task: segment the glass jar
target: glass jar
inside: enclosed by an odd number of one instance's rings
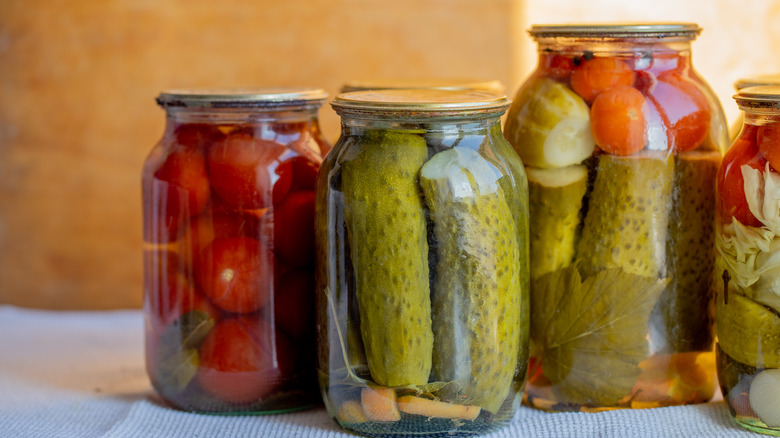
[[[329,147],[320,134],[317,111],[327,96],[322,90],[301,87],[248,90],[176,90],[161,93],[156,102],[166,111],[165,134],[146,159],[142,174],[146,364],[152,385],[163,399],[177,408],[189,411],[224,413],[274,413],[306,408],[320,402],[315,369],[314,288],[314,221],[316,173]]]
[[[717,178],[716,271],[720,280],[716,285],[717,369],[722,393],[737,423],[753,431],[780,436],[780,261],[780,173],[775,169],[780,169],[780,85],[742,88],[735,97],[744,117],[743,128],[724,156]]]
[[[565,25],[533,26],[529,32],[538,44],[538,65],[518,91],[507,116],[504,133],[525,164],[529,183],[532,312],[530,369],[524,402],[545,411],[592,411],[617,408],[638,408],[705,402],[713,396],[715,362],[713,350],[712,280],[714,243],[715,175],[728,139],[724,115],[717,98],[692,67],[690,44],[701,30],[694,24],[658,24],[654,25]]]
[[[527,368],[529,311],[527,186],[522,164],[502,135],[499,119],[510,103],[504,96],[486,92],[428,89],[341,93],[331,104],[342,119],[341,136],[321,167],[318,180],[316,225],[318,365],[319,382],[328,411],[338,424],[351,431],[368,435],[428,435],[448,433],[478,433],[506,424],[515,413]]]
[[[735,89],[739,91],[744,88],[766,85],[780,85],[780,74],[767,74],[765,75],[759,75],[742,78],[736,81],[734,85]],[[734,141],[741,130],[744,122],[744,121],[741,111],[737,118],[730,126],[729,132],[731,141]]]

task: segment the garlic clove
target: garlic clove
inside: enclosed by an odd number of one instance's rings
[[[749,394],[750,405],[752,409],[765,424],[770,427],[780,427],[780,369],[767,369],[758,374],[753,380],[751,386]]]

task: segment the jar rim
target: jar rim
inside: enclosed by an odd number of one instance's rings
[[[694,23],[670,23],[627,23],[623,24],[617,23],[612,24],[604,23],[582,24],[554,24],[532,25],[528,32],[532,38],[570,37],[583,38],[676,38],[684,37],[691,40],[696,38],[703,29]]]
[[[760,85],[741,89],[733,97],[740,107],[751,108],[780,108],[780,85]]]
[[[412,78],[398,78],[382,77],[380,78],[358,79],[345,82],[341,90],[342,93],[358,91],[395,89],[411,89],[434,88],[458,90],[481,90],[492,91],[498,93],[502,93],[506,87],[497,79],[474,78],[457,78],[453,77],[449,78],[416,77]]]
[[[338,94],[330,103],[338,114],[347,113],[353,115],[426,118],[448,116],[461,116],[483,114],[503,113],[509,106],[511,102],[505,95],[483,90],[464,90],[429,88],[419,89],[396,89],[357,91]]]
[[[200,88],[163,90],[156,99],[157,104],[164,108],[269,108],[303,106],[320,106],[328,97],[327,93],[321,88],[302,87],[296,87],[229,88]]]

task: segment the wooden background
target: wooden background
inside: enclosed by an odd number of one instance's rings
[[[627,2],[616,0],[533,2],[522,0],[359,0],[223,1],[189,0],[0,0],[0,304],[59,309],[135,308],[141,305],[140,171],[145,156],[162,134],[164,114],[153,101],[162,89],[177,87],[224,86],[307,85],[323,87],[333,96],[345,81],[380,77],[475,77],[501,80],[510,96],[535,64],[535,46],[524,31],[532,24],[590,21],[696,21],[706,30],[694,45],[694,64],[720,95],[730,118],[738,113],[731,99],[733,81],[744,75],[780,71],[780,32],[773,25],[780,17],[779,1],[734,2],[726,0]],[[326,104],[320,114],[326,136],[334,142],[338,133],[338,118]]]

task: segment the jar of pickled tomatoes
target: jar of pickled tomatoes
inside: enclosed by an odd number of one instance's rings
[[[174,407],[188,411],[222,413],[276,413],[306,408],[320,402],[315,371],[314,287],[314,238],[315,180],[321,161],[329,146],[320,133],[317,112],[327,96],[321,89],[297,88],[274,88],[270,89],[180,90],[162,92],[156,100],[167,114],[164,135],[145,160],[142,177],[145,342],[147,374],[159,395]]]
[[[534,25],[529,32],[538,45],[538,66],[518,90],[507,117],[504,134],[523,160],[529,184],[532,311],[530,372],[524,402],[547,411],[584,411],[676,405],[709,401],[715,391],[714,374],[712,291],[714,244],[715,176],[728,139],[724,113],[715,95],[691,65],[691,43],[702,30],[695,24],[631,24],[627,25]]]
[[[735,97],[744,117],[742,129],[725,155],[717,176],[716,253],[716,270],[720,281],[716,283],[717,369],[722,393],[736,422],[747,429],[780,437],[780,190],[780,96],[780,85],[742,88]]]
[[[318,374],[325,405],[336,422],[347,430],[369,436],[420,436],[475,435],[507,425],[517,410],[527,367],[529,315],[527,186],[522,163],[502,135],[499,119],[510,103],[503,95],[474,90],[400,89],[343,93],[330,102],[341,118],[341,137],[325,160],[318,178],[316,219]]]

